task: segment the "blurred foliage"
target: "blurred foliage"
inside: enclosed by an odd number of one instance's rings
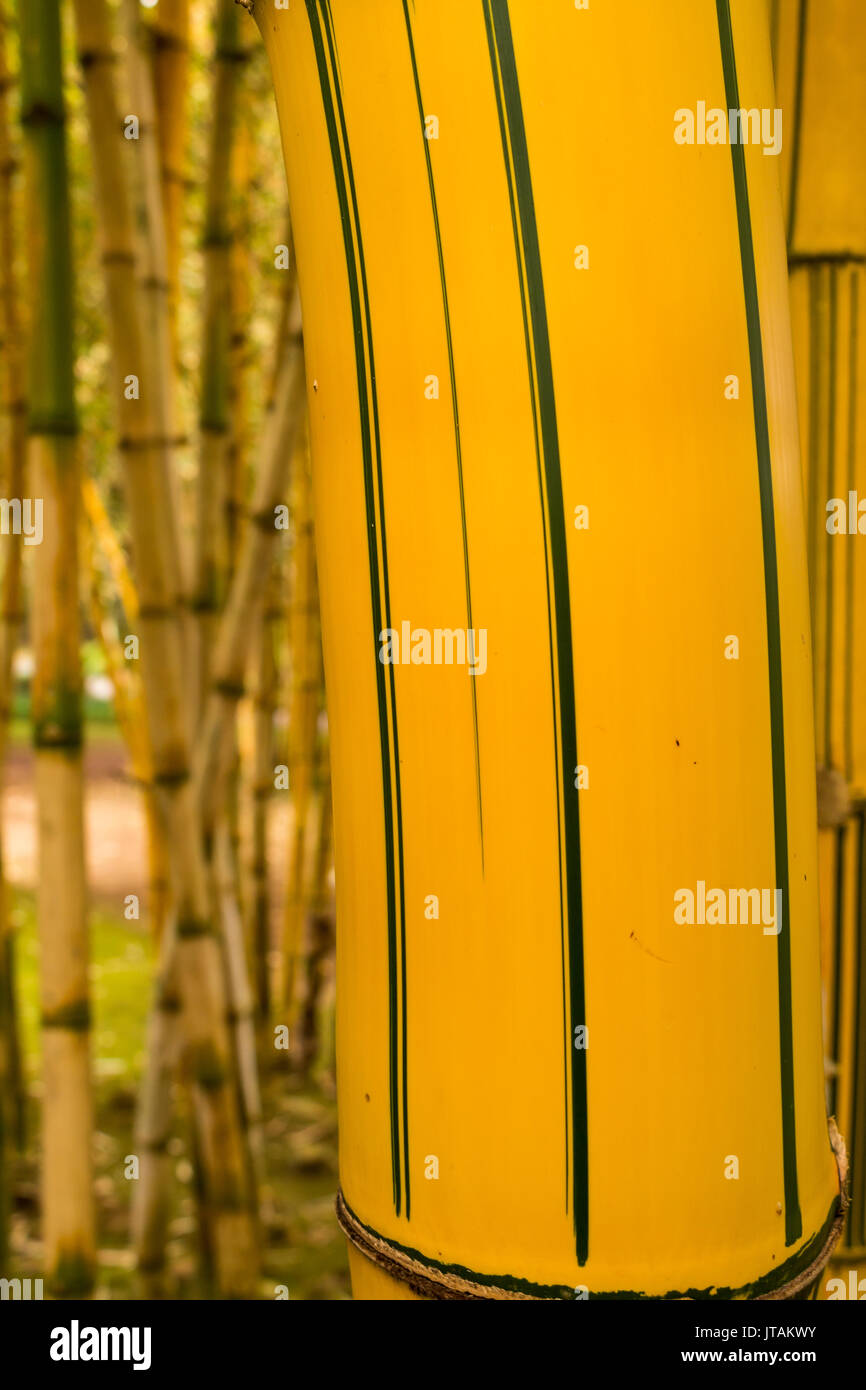
[[[137,1090],[142,1070],[154,951],[141,923],[124,921],[97,907],[91,913],[91,994],[93,1013],[92,1043],[96,1106],[94,1143],[95,1187],[98,1202],[99,1298],[136,1298],[136,1283],[129,1243],[130,1182],[123,1177],[125,1156],[134,1151],[133,1128]],[[262,1265],[260,1297],[273,1298],[276,1285],[287,1285],[291,1299],[340,1299],[350,1297],[345,1243],[333,1213],[336,1184],[336,1107],[333,1098],[310,1087],[299,1089],[286,1065],[277,1064],[262,1074],[266,1180],[262,1190]],[[22,1275],[39,1275],[37,1146],[40,1062],[38,943],[33,895],[17,891],[11,918],[16,929],[17,978],[28,1093],[28,1148],[17,1164],[13,1244],[19,1255]],[[178,1193],[169,1234],[168,1253],[174,1281],[173,1297],[196,1299],[204,1295],[197,1281],[196,1224],[189,1145],[183,1125],[171,1143]]]
[[[94,1144],[99,1221],[99,1298],[137,1297],[129,1230],[130,1184],[123,1176],[125,1155],[133,1151],[133,1126],[154,970],[154,950],[143,925],[95,905],[90,914],[96,1128]],[[348,1298],[346,1246],[333,1214],[336,1177],[336,1108],[333,1096],[300,1084],[287,1063],[274,1060],[262,1077],[266,1178],[262,1190],[262,1298],[274,1298],[274,1285],[287,1284],[291,1298]],[[233,191],[235,234],[244,249],[246,321],[238,326],[244,337],[245,453],[248,469],[255,465],[284,273],[274,267],[275,248],[287,239],[288,219],[282,156],[270,74],[256,27],[245,15],[242,26],[249,48],[238,115],[252,132],[249,186]],[[118,464],[116,431],[109,384],[108,330],[87,118],[71,12],[64,6],[65,65],[75,273],[77,397],[83,469],[96,480],[119,542],[129,558],[129,527]],[[182,526],[190,531],[194,518],[203,277],[202,232],[214,38],[213,0],[193,0],[185,198],[175,377]],[[11,921],[16,937],[16,973],[27,1078],[28,1146],[17,1160],[11,1239],[23,1273],[40,1274],[38,1155],[40,1080],[38,945],[33,894],[13,888]],[[199,1298],[208,1292],[199,1283],[188,1117],[183,1115],[171,1145],[177,1191],[167,1251],[177,1298]],[[91,627],[87,573],[81,573],[82,665],[85,679],[105,674],[105,654]],[[85,694],[86,741],[118,739],[111,702]],[[16,756],[28,742],[28,678],[22,672],[15,680],[10,737]],[[19,283],[23,283],[26,236],[19,200]],[[17,191],[20,195],[20,129],[13,123]],[[106,600],[122,633],[123,613],[110,593]],[[118,68],[120,110],[127,112],[122,62]],[[276,758],[284,758],[285,729],[278,723]],[[17,43],[8,46],[14,84]],[[25,586],[30,557],[25,551]]]

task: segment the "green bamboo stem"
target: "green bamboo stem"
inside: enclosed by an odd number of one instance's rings
[[[72,262],[59,8],[53,0],[21,0],[18,7],[21,38],[21,109],[24,134],[30,235],[28,246],[32,328],[28,359],[28,462],[34,495],[43,499],[43,541],[34,548],[32,629],[34,657],[32,715],[35,752],[39,858],[37,909],[40,936],[43,1073],[42,1215],[46,1280],[53,1296],[80,1294],[92,1288],[95,1262],[91,1154],[93,1119],[89,1048],[88,950],[85,903],[80,641],[77,586],[79,486],[74,371]]]
[[[7,19],[5,5],[0,5],[0,336],[3,371],[2,400],[5,421],[3,490],[7,497],[22,497],[25,485],[26,429],[23,352],[16,264],[16,235],[14,209],[14,185],[15,163],[9,123],[9,94],[12,82],[7,63],[6,35]],[[15,984],[14,954],[15,937],[11,922],[2,848],[0,840],[0,1269],[5,1269],[11,1192],[11,1167],[13,1146],[23,1147],[25,1114]],[[12,662],[22,623],[21,584],[22,539],[11,535],[4,541],[5,559],[0,600],[0,766],[2,770],[13,693]]]

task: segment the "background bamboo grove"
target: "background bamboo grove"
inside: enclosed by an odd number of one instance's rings
[[[866,570],[858,554],[865,528],[866,17],[858,0],[614,0],[540,6],[536,0],[0,0],[0,1280],[42,1279],[50,1299],[832,1298],[832,1278],[866,1275]],[[782,151],[674,139],[674,113],[696,101],[781,114]],[[779,927],[692,925],[674,917],[674,893],[696,886],[782,889]],[[485,636],[484,667],[381,659],[383,630]],[[854,528],[828,525],[837,497]]]

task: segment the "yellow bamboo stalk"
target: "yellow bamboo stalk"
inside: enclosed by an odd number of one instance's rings
[[[101,644],[113,688],[115,717],[130,760],[130,774],[141,792],[148,850],[148,915],[154,940],[160,941],[169,908],[169,866],[154,779],[153,759],[149,741],[142,683],[136,667],[127,659],[118,629],[103,600],[103,583],[95,553],[98,548],[107,558],[115,588],[126,593],[125,612],[137,616],[137,595],[124,556],[93,479],[85,477],[82,487],[85,513],[89,526],[85,533],[87,568],[89,572],[92,623]]]
[[[82,482],[82,494],[85,513],[92,528],[97,545],[108,563],[114,586],[129,622],[135,622],[139,615],[139,602],[134,582],[122,547],[112,524],[96,483],[91,477],[85,476]]]
[[[314,502],[335,805],[341,1220],[352,1244],[355,1296],[506,1299],[790,1297],[812,1285],[841,1227],[840,1170],[827,1124],[823,1092],[809,612],[779,169],[755,141],[728,143],[728,109],[775,109],[766,4],[538,5],[536,0],[417,0],[400,5],[317,0],[285,10],[253,4],[274,73],[305,318]],[[726,140],[697,146],[701,110],[721,111]],[[645,91],[654,75],[636,141],[633,106],[610,93]],[[781,909],[739,914],[757,884]],[[635,207],[653,232],[650,256],[635,231]]]
[[[825,1297],[834,1278],[866,1274],[866,857],[863,835],[866,810],[866,568],[859,557],[860,516],[866,517],[866,354],[863,350],[866,295],[866,16],[854,0],[832,0],[820,5],[777,0],[773,29],[777,96],[787,133],[782,171],[789,259],[789,278],[806,513],[814,664],[825,1044],[829,1104],[848,1143],[851,1159],[851,1203],[840,1249],[821,1285]]]

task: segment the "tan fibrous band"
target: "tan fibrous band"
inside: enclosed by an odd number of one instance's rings
[[[564,1285],[561,1292],[554,1291],[534,1293],[486,1281],[476,1282],[467,1269],[461,1273],[432,1266],[374,1232],[360,1221],[346,1203],[342,1190],[338,1190],[335,1204],[338,1222],[347,1238],[360,1254],[422,1298],[437,1300],[471,1300],[564,1301],[574,1298],[574,1292]],[[831,1116],[828,1122],[830,1139],[838,1167],[840,1183],[839,1205],[822,1245],[812,1260],[792,1278],[775,1290],[754,1294],[754,1301],[785,1301],[805,1298],[827,1263],[843,1231],[849,1202],[848,1189],[848,1159],[844,1142]],[[671,1295],[676,1300],[691,1301],[691,1295]],[[744,1291],[732,1296],[747,1299],[749,1295]],[[653,1297],[634,1293],[633,1298]]]

